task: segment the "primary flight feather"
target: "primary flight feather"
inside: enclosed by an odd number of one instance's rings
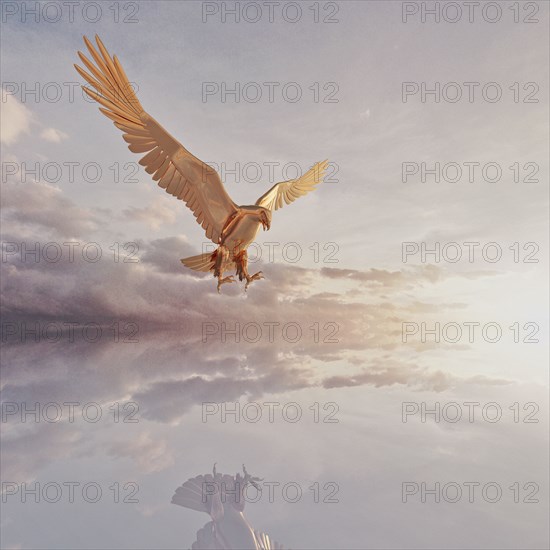
[[[263,278],[262,271],[252,275],[248,274],[247,248],[253,241],[260,227],[270,229],[272,212],[310,192],[321,182],[329,161],[319,162],[299,178],[278,183],[258,199],[254,205],[236,205],[228,195],[217,172],[192,154],[143,109],[116,55],[111,57],[96,34],[97,49],[85,36],[84,40],[93,62],[80,52],[78,54],[87,71],[75,64],[76,69],[92,88],[83,86],[84,91],[102,106],[99,110],[113,121],[116,127],[123,132],[123,138],[132,152],[145,154],[139,162],[158,184],[168,193],[185,202],[207,235],[219,247],[212,253],[207,253],[181,260],[184,265],[196,271],[212,272],[218,280],[218,293],[222,284],[235,281],[232,276],[223,278],[224,271],[235,269],[240,280],[246,279],[245,290],[252,281]]]

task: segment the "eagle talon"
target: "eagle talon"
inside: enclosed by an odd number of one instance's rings
[[[245,290],[246,292],[249,285],[252,281],[263,279],[264,279],[263,273],[260,271],[253,275],[247,277],[247,281],[245,285]]]
[[[236,282],[233,276],[229,276],[222,279],[219,278],[218,281],[217,287],[217,291],[220,295],[220,289],[221,285],[227,283],[231,283]]]

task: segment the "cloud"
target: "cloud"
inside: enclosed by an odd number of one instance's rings
[[[41,132],[40,137],[49,142],[58,143],[70,137],[64,132],[60,130],[53,128],[46,128]]]
[[[21,135],[29,132],[33,117],[31,111],[3,88],[1,94],[1,122],[0,127],[1,141],[3,144],[10,145],[18,141]]]
[[[368,385],[379,387],[399,384],[421,390],[428,390],[439,392],[450,389],[459,383],[468,383],[483,385],[498,385],[511,384],[511,381],[502,379],[493,379],[481,376],[467,378],[455,376],[440,370],[433,371],[413,364],[397,363],[388,366],[381,367],[375,366],[363,370],[357,374],[345,376],[334,376],[326,378],[323,382],[323,387],[327,389]]]
[[[144,242],[139,242],[139,247],[145,249],[139,260],[152,266],[161,272],[182,274],[182,266],[180,259],[196,254],[196,250],[191,246],[188,240],[185,236],[174,236],[165,238],[152,240],[147,247]]]
[[[38,424],[34,424],[30,429],[27,425],[24,430],[14,433],[4,433],[1,454],[3,466],[3,479],[20,482],[29,482],[35,479],[38,471],[44,466],[44,456],[50,461],[62,460],[78,454],[77,446],[85,444],[81,432],[73,427],[68,429],[66,424],[50,424],[46,430]],[[40,452],[29,452],[30,446],[34,446]],[[3,430],[8,426],[4,423]]]
[[[87,235],[97,229],[99,221],[97,214],[93,210],[80,207],[65,196],[60,188],[46,183],[37,182],[15,183],[9,181],[2,184],[2,201],[1,206],[3,219],[10,224],[10,233],[15,235],[19,233],[18,237],[28,234],[30,228],[36,228],[43,239],[45,229],[48,235],[71,238]]]
[[[112,243],[102,241],[98,234],[106,217],[103,212],[79,207],[53,185],[32,182],[25,184],[4,183],[2,215],[11,225],[9,234],[4,236],[4,246],[15,242],[17,250],[7,254],[1,268],[10,276],[2,280],[5,314],[12,319],[51,319],[105,322],[119,317],[151,327],[181,327],[201,338],[202,322],[223,320],[242,326],[251,321],[267,331],[265,323],[275,322],[282,326],[290,319],[306,329],[316,323],[332,323],[340,328],[339,345],[331,347],[331,351],[369,346],[386,350],[397,345],[401,322],[423,313],[429,307],[413,294],[408,295],[396,306],[391,299],[391,293],[406,293],[412,289],[437,284],[451,276],[438,266],[412,266],[397,270],[332,268],[310,269],[282,262],[254,264],[253,270],[262,269],[269,280],[257,282],[245,295],[240,284],[229,286],[219,297],[212,277],[185,269],[179,259],[199,253],[183,234],[151,240],[138,239],[134,263],[115,262],[109,248]],[[99,262],[86,261],[80,245],[72,259],[63,242],[84,236],[88,242],[97,241],[103,252]],[[20,250],[41,247],[53,239],[63,252],[56,262],[48,262],[42,255],[37,262],[23,257]],[[348,281],[347,290],[335,291],[334,280]],[[319,348],[308,346],[311,355],[318,355]],[[461,304],[445,304],[455,310]],[[147,219],[155,208],[143,214]],[[365,326],[370,336],[365,338]]]
[[[177,202],[170,200],[166,197],[161,196],[156,198],[147,206],[142,208],[134,207],[127,208],[123,212],[123,219],[134,222],[137,221],[145,223],[150,229],[157,230],[167,224],[174,223],[177,217]]]
[[[1,115],[0,131],[1,143],[7,145],[11,145],[17,142],[23,134],[28,134],[32,123],[36,120],[31,110],[14,96],[2,88],[1,93]],[[59,143],[69,137],[66,133],[58,129],[51,127],[46,127],[40,132],[40,137],[46,141],[54,143]]]
[[[141,471],[147,474],[164,470],[174,464],[175,460],[166,440],[157,438],[153,439],[149,433],[144,432],[137,437],[130,440],[116,440],[109,448],[108,453],[112,456],[119,458],[130,458],[136,461]]]
[[[58,346],[45,341],[26,347],[7,342],[3,377],[5,398],[17,402],[79,401],[104,403],[125,397],[139,403],[142,419],[174,425],[205,401],[218,403],[318,388],[332,389],[355,386],[394,386],[441,391],[468,380],[400,358],[402,322],[434,310],[434,305],[423,303],[417,289],[447,281],[449,274],[440,267],[425,266],[396,269],[305,268],[282,262],[257,265],[268,277],[245,292],[237,284],[218,295],[212,278],[184,269],[178,258],[198,253],[183,234],[158,239],[139,239],[138,263],[115,262],[109,253],[94,263],[86,262],[79,253],[71,262],[66,254],[57,262],[24,262],[19,254],[8,255],[1,283],[5,322],[30,325],[39,322],[99,323],[106,337],[92,345],[80,340],[68,348],[63,340]],[[11,218],[33,228],[28,246],[48,235],[86,234],[87,239],[99,239],[100,217],[93,211],[80,208],[52,186],[32,183],[27,185],[9,184],[3,207]],[[142,471],[153,472],[168,468],[172,462],[164,442],[146,434],[127,444],[111,445],[106,451],[113,457],[136,459]],[[116,321],[124,338],[126,322],[140,327],[136,344],[114,343],[109,337]],[[454,310],[461,304],[437,303],[437,311]],[[351,291],[338,289],[337,280],[345,281]],[[291,341],[292,330],[301,330],[299,341]],[[487,380],[471,379],[468,384],[486,384]],[[40,370],[25,368],[39,360]],[[13,240],[23,240],[14,227]],[[205,342],[205,322],[209,331]],[[293,325],[285,334],[284,326]],[[28,464],[29,471],[38,465]]]

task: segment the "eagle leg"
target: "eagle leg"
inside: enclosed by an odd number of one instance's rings
[[[261,271],[252,275],[252,277],[249,273],[247,267],[247,250],[243,250],[233,257],[237,267],[236,272],[238,276],[240,281],[246,278],[245,291],[246,291],[251,282],[257,280],[264,279],[263,274]]]
[[[223,284],[235,282],[233,276],[223,277],[224,268],[229,258],[229,252],[228,248],[222,245],[216,250],[215,254],[214,275],[218,278],[217,291],[219,294],[222,283]]]
[[[264,278],[263,274],[261,271],[256,273],[251,276],[247,277],[247,281],[245,285],[245,290],[246,292],[249,285],[252,281],[259,280]]]
[[[218,278],[217,291],[219,295],[220,293],[220,289],[221,285],[227,283],[231,283],[236,282],[232,275],[224,278]]]

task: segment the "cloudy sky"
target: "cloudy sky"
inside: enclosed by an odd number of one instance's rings
[[[176,486],[213,468],[233,475],[244,464],[252,474],[278,484],[271,503],[266,487],[259,502],[246,504],[245,514],[251,524],[290,548],[548,548],[548,121],[549,11],[547,3],[482,2],[469,18],[467,3],[439,3],[439,22],[413,2],[279,2],[225,2],[225,9],[238,8],[239,19],[214,2],[79,2],[72,13],[62,2],[43,2],[34,16],[34,2],[2,2],[2,413],[2,548],[189,548],[209,516],[169,504]],[[331,161],[330,174],[314,193],[275,213],[270,233],[261,233],[250,254],[267,277],[244,292],[241,285],[225,285],[218,296],[213,278],[186,271],[178,260],[207,250],[206,237],[184,205],[162,192],[139,165],[115,128],[79,90],[80,78],[73,67],[85,36],[97,34],[120,60],[145,109],[197,156],[218,169],[230,195],[238,204],[251,204],[275,182],[294,177],[325,157]],[[264,412],[259,422],[222,420],[223,407],[257,406]],[[270,423],[267,402],[298,404],[304,415],[295,423],[278,413]],[[65,488],[58,502],[22,493],[49,483]],[[97,503],[86,502],[80,488],[87,483],[99,485],[103,494]],[[103,412],[97,423],[82,417],[87,402]],[[279,490],[289,483],[303,490],[297,503]],[[499,502],[481,491],[490,482],[503,489]],[[433,410],[437,403],[449,416],[422,418],[423,406]],[[448,493],[422,496],[423,483],[427,489],[453,484]],[[122,500],[135,486],[137,502],[114,502],[116,483]],[[452,403],[458,404],[463,418],[451,422]],[[35,407],[42,413],[37,421],[21,413]],[[480,403],[471,422],[465,403]],[[70,503],[66,483],[80,483]],[[77,403],[72,423],[65,402]],[[466,483],[479,487],[470,503]],[[206,402],[217,412],[203,418]],[[464,494],[450,503],[457,484]],[[439,342],[428,331],[439,327]],[[404,503],[404,483],[412,491]]]

